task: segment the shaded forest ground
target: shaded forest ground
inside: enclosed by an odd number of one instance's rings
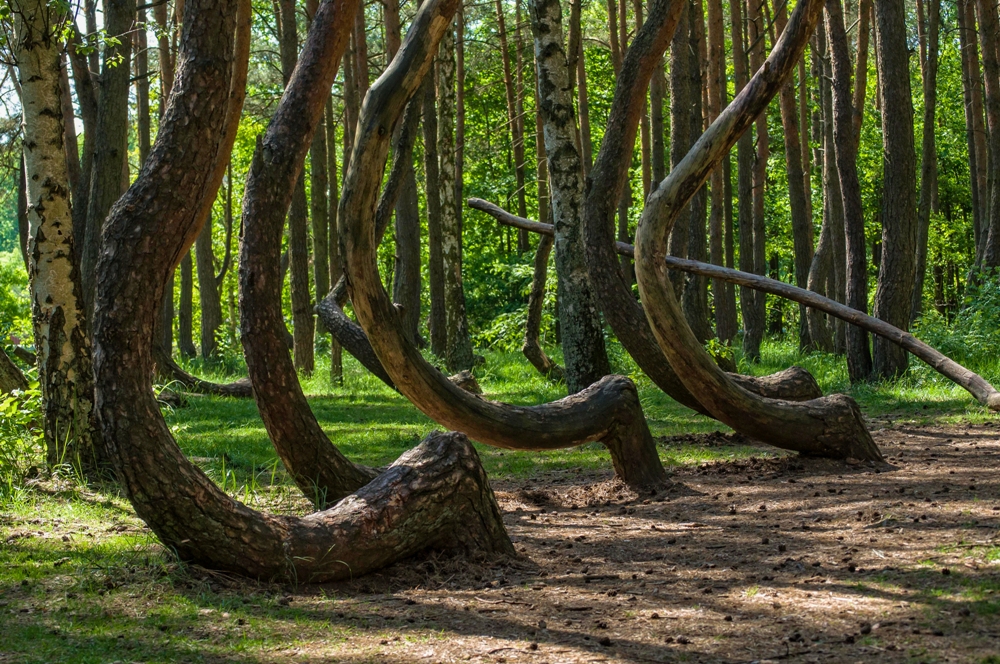
[[[71,481],[46,481],[27,488],[0,510],[0,662],[447,662],[855,661],[1000,662],[1000,421],[919,367],[904,383],[854,390],[890,463],[878,468],[788,457],[775,448],[727,434],[715,423],[677,408],[648,386],[641,386],[643,403],[675,485],[670,491],[640,497],[614,483],[606,453],[597,446],[550,454],[527,454],[480,448],[521,558],[496,562],[425,557],[346,584],[280,586],[252,583],[175,562],[115,493],[84,490]],[[256,507],[297,513],[308,509],[280,470],[251,402],[196,397],[166,415],[183,448],[227,490]],[[315,411],[333,441],[361,463],[387,464],[432,426],[402,398],[374,383],[352,366],[345,387],[330,388],[321,370],[306,385]],[[561,389],[542,382],[517,356],[491,356],[479,376],[488,396],[526,403],[555,398]],[[798,361],[815,373],[826,391],[846,388],[841,362],[818,355],[798,359],[786,346],[770,345],[761,372]]]

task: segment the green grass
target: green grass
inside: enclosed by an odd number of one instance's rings
[[[202,573],[179,564],[145,528],[122,497],[65,483],[46,489],[21,489],[0,505],[0,623],[6,626],[0,661],[33,662],[125,662],[264,662],[275,650],[312,642],[338,643],[370,628],[357,603],[345,603],[346,618],[333,620],[278,603],[280,589],[261,585],[228,589]],[[186,407],[164,412],[182,450],[234,496],[258,508],[303,509],[303,502],[278,463],[252,400],[194,396]],[[388,464],[437,426],[401,396],[383,385],[346,357],[344,385],[333,385],[322,359],[315,373],[302,381],[313,410],[330,439],[352,460],[374,466]],[[799,355],[791,343],[768,342],[760,365],[740,365],[743,371],[762,375],[797,363],[813,372],[825,392],[842,391],[857,397],[867,415],[920,422],[979,421],[992,417],[966,394],[921,365],[899,384],[850,387],[842,358],[821,354]],[[494,479],[533,477],[548,471],[610,470],[610,460],[603,446],[592,444],[575,449],[543,453],[506,451],[477,445],[487,470]],[[490,354],[476,373],[489,398],[520,404],[535,404],[564,397],[565,387],[542,379],[519,354]],[[651,384],[615,343],[610,350],[615,369],[634,378],[654,437],[728,430],[717,422],[680,407]],[[977,613],[991,615],[1000,611],[995,580],[953,575],[946,580],[928,568],[924,596],[929,603],[971,605]],[[661,459],[667,467],[778,453],[774,450],[746,446],[706,447],[686,442],[660,446]],[[200,366],[201,374],[219,381],[232,378]],[[1000,557],[995,547],[978,553],[989,562]]]

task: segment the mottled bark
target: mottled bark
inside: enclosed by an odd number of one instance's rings
[[[23,150],[29,230],[29,277],[39,381],[43,400],[43,427],[48,465],[70,464],[94,480],[108,469],[108,457],[96,424],[94,385],[91,370],[92,358],[79,272],[74,260],[75,250],[60,95],[59,31],[62,15],[39,0],[14,0],[12,41],[21,91]]]
[[[89,313],[93,307],[95,269],[104,221],[112,207],[124,190],[122,174],[127,165],[129,124],[128,115],[133,27],[137,8],[136,0],[104,0],[103,27],[108,35],[116,37],[117,43],[107,43],[103,50],[92,168],[85,233],[80,248],[80,268],[85,310]]]
[[[455,33],[451,29],[443,37],[437,59],[437,144],[439,168],[439,187],[441,206],[441,252],[443,264],[446,338],[445,359],[447,367],[452,371],[471,369],[474,361],[465,310],[465,301],[462,274],[462,231],[456,195],[456,180],[460,175],[456,170],[455,119]]]
[[[903,0],[879,0],[875,5],[876,48],[883,135],[882,253],[874,304],[874,316],[904,330],[908,328],[914,275],[917,232],[916,215],[916,183],[913,129],[913,111],[906,40],[905,7]],[[906,371],[908,361],[907,354],[896,346],[882,339],[876,339],[874,345],[874,375],[883,379],[893,379]]]
[[[679,213],[744,131],[750,127],[793,70],[822,11],[822,0],[803,0],[796,8],[765,66],[758,71],[744,90],[702,136],[682,163],[651,196],[639,225],[636,247],[636,260],[638,283],[648,317],[662,349],[683,382],[713,414],[738,430],[781,446],[816,455],[878,460],[882,457],[865,427],[857,404],[847,396],[839,395],[798,403],[760,398],[733,384],[700,345],[685,322],[673,293],[664,258],[668,255],[667,236]]]
[[[854,110],[850,87],[850,62],[843,13],[840,0],[826,0],[826,23],[831,47],[834,118],[833,135],[837,169],[844,213],[846,249],[846,303],[849,308],[867,313],[868,302],[866,246],[863,205],[857,167],[858,142],[853,120]],[[846,331],[846,351],[849,376],[852,382],[868,380],[872,370],[872,363],[867,332],[850,325]]]
[[[540,111],[544,122],[544,134],[549,176],[552,184],[551,201],[555,230],[555,247],[558,282],[559,313],[567,388],[570,393],[576,393],[611,372],[604,343],[603,331],[587,268],[582,225],[584,194],[584,186],[580,156],[574,141],[575,115],[569,91],[559,0],[538,0],[529,3],[537,66]]]

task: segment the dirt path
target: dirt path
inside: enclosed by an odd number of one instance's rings
[[[777,660],[796,662],[913,661],[1000,662],[1000,629],[1000,430],[991,427],[914,429],[875,422],[875,436],[892,465],[880,469],[819,460],[785,458],[714,464],[676,472],[674,490],[654,496],[637,496],[605,478],[571,474],[497,487],[510,532],[526,560],[504,566],[480,567],[431,560],[336,588],[342,599],[331,603],[306,593],[293,601],[345,616],[363,616],[380,638],[350,640],[335,649],[299,650],[299,656],[368,661],[613,662],[743,662]]]

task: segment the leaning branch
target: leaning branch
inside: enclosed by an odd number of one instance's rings
[[[788,299],[826,313],[897,344],[967,391],[982,404],[995,411],[1000,411],[1000,392],[985,379],[908,333],[883,321],[818,294],[774,279],[697,261],[678,258],[667,255],[664,260],[668,268],[728,282]],[[552,237],[554,231],[552,225],[518,217],[485,200],[474,198],[468,200],[469,206],[490,215],[503,224]],[[634,257],[634,245],[617,241],[616,250],[620,255]]]

